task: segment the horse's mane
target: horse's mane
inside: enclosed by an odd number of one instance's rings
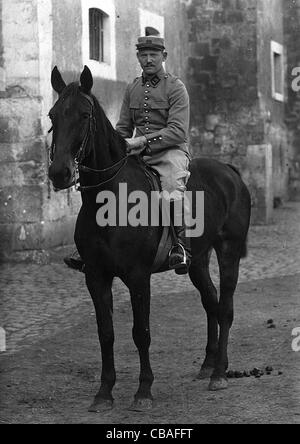
[[[97,123],[97,130],[99,137],[103,143],[103,138],[107,141],[110,148],[113,152],[114,147],[119,146],[124,150],[126,150],[126,143],[123,137],[117,133],[117,132],[113,127],[110,121],[107,117],[103,109],[95,95],[91,94],[90,97],[92,98],[94,105],[95,116]],[[80,86],[79,82],[74,82],[66,86],[59,99],[59,100],[63,100],[68,97],[75,97],[79,95],[84,92]]]
[[[116,146],[121,146],[126,152],[126,144],[125,140],[113,127],[110,121],[106,115],[104,111],[97,98],[93,95],[91,95],[94,103],[95,109],[96,119],[98,123],[100,122],[100,131],[105,138],[105,139],[109,141],[109,146],[110,144],[111,149]]]

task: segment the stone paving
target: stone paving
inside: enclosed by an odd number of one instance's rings
[[[93,305],[85,285],[83,274],[66,269],[60,257],[48,264],[8,264],[0,266],[0,326],[6,330],[7,338],[7,354],[11,354],[43,338],[44,339],[72,327],[76,326],[84,315],[90,315],[91,322],[95,322]],[[300,203],[290,202],[274,212],[274,224],[266,226],[252,226],[249,235],[249,248],[248,257],[241,262],[239,282],[247,282],[260,279],[300,274],[299,266],[300,260]],[[187,277],[178,277],[173,272],[152,276],[152,293],[154,297],[172,293],[178,293],[195,290]],[[129,303],[129,295],[127,290],[120,281],[116,280],[114,284],[114,290],[115,308],[124,303]],[[217,285],[218,279],[216,260],[213,256],[211,267],[211,274]]]

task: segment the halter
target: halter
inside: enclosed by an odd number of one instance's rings
[[[80,95],[86,99],[91,106],[89,116],[89,121],[85,135],[80,147],[74,159],[75,165],[74,182],[76,191],[85,191],[94,190],[110,182],[117,177],[120,172],[125,166],[128,160],[128,156],[126,156],[111,166],[104,169],[95,169],[87,167],[82,164],[86,156],[86,150],[91,134],[96,133],[96,120],[94,114],[94,102],[92,98],[88,95],[80,91]],[[119,166],[121,165],[117,172],[111,178],[96,185],[88,186],[80,186],[80,171],[87,173],[103,173],[108,172],[115,168]],[[55,145],[55,138],[53,133],[52,143],[49,152],[49,156],[50,166],[54,159]],[[54,132],[52,127],[48,133]]]

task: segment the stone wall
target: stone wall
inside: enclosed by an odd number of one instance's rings
[[[288,154],[289,150],[288,131],[285,122],[285,103],[287,100],[287,94],[286,89],[287,85],[286,64],[286,48],[284,48],[284,68],[285,82],[284,102],[276,100],[272,97],[271,64],[271,53],[270,42],[273,41],[284,46],[283,11],[283,7],[286,3],[285,0],[258,0],[258,7],[257,41],[258,79],[258,91],[260,107],[260,115],[264,129],[264,142],[272,146],[273,184],[273,194],[275,198],[279,198],[283,200],[287,199],[288,175]]]
[[[190,2],[187,11],[190,23],[188,77],[188,82],[191,102],[191,140],[194,155],[208,155],[233,163],[240,168],[245,168],[245,157],[248,144],[254,144],[262,142],[263,136],[263,130],[259,122],[259,114],[257,96],[256,9],[253,1],[201,1],[195,0]]]
[[[187,76],[191,102],[192,119],[191,124],[191,141],[193,155],[210,156],[235,165],[241,170],[245,178],[254,177],[249,170],[250,166],[247,159],[248,147],[272,145],[273,180],[262,181],[271,185],[275,196],[286,198],[287,178],[287,130],[284,124],[284,104],[275,101],[271,94],[271,40],[283,44],[282,0],[190,0],[186,5],[189,22],[189,58]],[[257,196],[263,191],[270,196],[269,190],[262,190],[251,181],[249,185],[252,195],[254,207]],[[270,212],[266,207],[264,213],[258,218],[259,222],[271,220]]]
[[[300,199],[300,124],[300,87],[300,81],[296,82],[295,86],[297,86],[298,92],[292,88],[293,82],[297,80],[296,76],[292,75],[294,68],[300,67],[300,48],[299,44],[300,40],[300,0],[286,0],[284,10],[284,20],[285,42],[287,49],[287,67],[288,102],[286,105],[286,123],[288,124],[291,147],[289,154],[289,191],[291,199]]]
[[[51,198],[47,181],[47,169],[48,163],[46,134],[49,127],[47,113],[52,102],[52,94],[49,84],[50,73],[52,62],[51,41],[48,27],[51,26],[51,2],[44,0],[12,0],[2,2],[2,30],[3,64],[5,75],[5,84],[0,93],[0,161],[2,173],[0,177],[0,259],[31,259],[42,254],[42,250],[59,243],[70,243],[73,237],[74,211],[70,204],[71,199],[67,192],[61,194],[59,203]],[[48,73],[44,71],[48,65]]]

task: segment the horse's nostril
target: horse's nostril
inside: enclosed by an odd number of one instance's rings
[[[72,173],[70,169],[71,168],[65,167],[61,169],[55,168],[52,164],[49,169],[49,179],[57,184],[60,184],[56,186],[63,186],[68,185],[71,179]]]

